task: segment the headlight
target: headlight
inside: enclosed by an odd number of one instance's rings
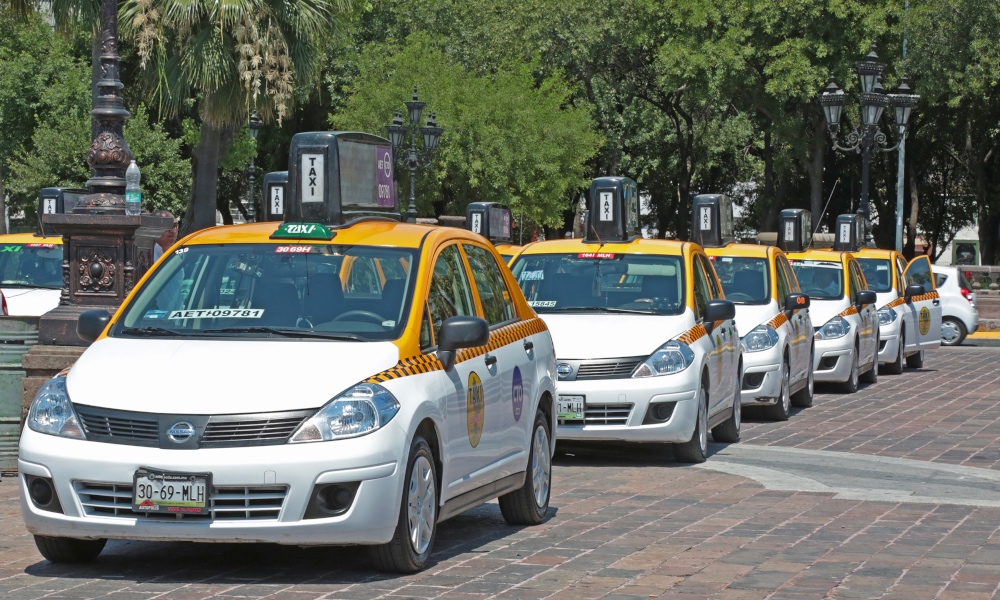
[[[741,341],[744,350],[748,352],[757,352],[766,350],[772,348],[777,344],[779,339],[776,331],[770,326],[763,325],[757,327],[748,333]]]
[[[850,332],[851,328],[850,323],[843,318],[838,316],[831,319],[816,331],[813,339],[820,340],[827,340],[840,338],[845,336]]]
[[[883,307],[877,311],[879,321],[879,325],[887,325],[892,323],[899,317],[894,309],[887,307]]]
[[[388,390],[378,384],[360,383],[338,395],[301,426],[291,438],[288,443],[323,441],[356,437],[373,432],[388,423],[398,411],[399,403]]]
[[[45,383],[37,393],[30,409],[27,419],[27,424],[30,429],[45,434],[78,439],[86,439],[71,402],[68,396],[65,377],[57,377]]]
[[[694,359],[694,354],[687,344],[677,341],[670,341],[665,344],[646,359],[634,373],[632,377],[645,377],[666,375],[681,372],[692,364]]]

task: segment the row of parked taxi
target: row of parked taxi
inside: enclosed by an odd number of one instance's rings
[[[181,239],[151,267],[119,309],[87,311],[78,320],[78,334],[91,344],[75,364],[42,387],[29,410],[19,452],[22,516],[44,558],[62,563],[93,560],[111,539],[267,542],[298,545],[366,545],[379,569],[412,573],[428,563],[438,522],[494,498],[510,524],[538,524],[548,513],[555,440],[619,440],[671,444],[678,460],[705,461],[709,431],[718,442],[739,441],[743,404],[760,404],[775,419],[787,419],[792,405],[809,406],[816,380],[840,381],[849,392],[876,376],[879,361],[894,369],[921,361],[924,334],[934,329],[934,287],[918,261],[906,267],[894,256],[851,252],[808,249],[808,212],[783,212],[780,248],[731,244],[731,210],[724,196],[698,197],[691,242],[641,239],[635,183],[621,177],[594,180],[584,238],[533,243],[502,256],[487,238],[468,230],[403,223],[383,170],[393,164],[387,141],[364,133],[298,133],[292,140],[282,221],[207,229]],[[510,238],[510,214],[499,206],[471,206],[469,226],[498,239]],[[848,217],[842,243],[857,249],[858,222]],[[871,289],[867,273],[888,278],[884,297]]]

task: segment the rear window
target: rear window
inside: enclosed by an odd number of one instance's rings
[[[942,287],[947,280],[949,276],[939,273],[934,273],[935,281],[935,286],[938,288]]]

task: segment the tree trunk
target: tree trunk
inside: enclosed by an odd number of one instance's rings
[[[231,127],[224,127],[203,122],[201,129],[199,142],[193,153],[193,170],[194,178],[191,196],[185,214],[180,234],[185,235],[206,228],[215,226],[216,219],[219,166],[222,155],[227,151],[234,140],[236,129]]]
[[[7,209],[4,183],[3,185],[4,172],[2,162],[0,162],[0,234],[8,234],[7,221]]]
[[[769,231],[774,229],[774,223],[777,214],[772,212],[776,201],[776,180],[774,164],[772,137],[772,125],[770,122],[764,129],[764,146],[763,151],[764,173],[764,192],[763,196],[768,203],[768,209],[762,214],[759,226],[759,231]]]
[[[909,261],[915,256],[915,240],[917,233],[917,224],[920,204],[919,195],[918,179],[915,168],[911,168],[908,172],[911,204],[909,217],[907,221],[907,239],[904,247],[903,254]]]

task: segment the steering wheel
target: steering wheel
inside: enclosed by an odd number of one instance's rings
[[[738,301],[754,301],[753,297],[745,293],[735,292],[736,293],[727,294],[726,297],[727,300]]]
[[[330,321],[334,322],[346,319],[350,316],[361,316],[372,320],[381,325],[384,320],[384,317],[373,312],[364,310],[351,310],[337,316]]]

